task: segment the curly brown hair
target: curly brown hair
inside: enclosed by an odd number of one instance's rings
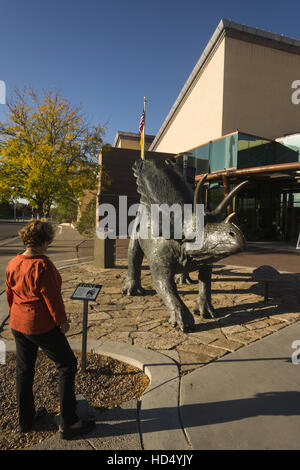
[[[40,246],[45,242],[51,243],[53,241],[55,234],[55,230],[51,223],[42,219],[43,220],[35,220],[30,222],[18,232],[18,234],[22,240],[25,246],[29,247]]]

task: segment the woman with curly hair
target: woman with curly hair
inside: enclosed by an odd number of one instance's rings
[[[8,263],[6,270],[6,291],[10,317],[10,326],[15,339],[17,364],[16,388],[19,417],[19,428],[21,432],[28,432],[34,428],[34,423],[36,418],[33,391],[33,385],[37,353],[39,346],[49,358],[54,361],[59,373],[59,386],[61,421],[61,438],[66,439],[85,434],[93,428],[94,422],[80,420],[76,414],[75,377],[77,369],[77,361],[65,336],[69,328],[61,292],[62,279],[54,265],[45,253],[55,236],[55,229],[50,223],[44,220],[34,220],[29,223],[18,232],[26,248],[24,252],[19,254]]]

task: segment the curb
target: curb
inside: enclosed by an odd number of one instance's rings
[[[139,412],[139,427],[141,435],[141,439],[144,450],[189,450],[188,443],[179,416],[180,377],[178,368],[174,360],[161,353],[136,346],[111,341],[103,342],[95,340],[93,341],[88,341],[88,350],[92,351],[132,365],[142,370],[150,378],[150,384],[141,397],[141,406]],[[81,348],[80,342],[69,340],[71,347],[75,349]]]
[[[140,369],[150,378],[150,384],[141,397],[141,404],[139,412],[138,423],[143,450],[190,450],[186,436],[181,423],[179,411],[180,385],[180,379],[178,367],[175,361],[162,353],[131,345],[109,341],[91,340],[87,342],[87,351],[97,353],[124,362]],[[74,351],[81,351],[81,341],[68,338],[69,344]],[[7,339],[6,344],[6,351],[11,352],[15,350],[15,342]]]
[[[5,245],[10,243],[15,240],[19,239],[19,236],[14,237],[16,236],[12,237],[8,237],[4,239],[3,238],[0,242],[0,246],[5,246]]]

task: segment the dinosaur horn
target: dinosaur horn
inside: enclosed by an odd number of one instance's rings
[[[194,194],[193,214],[192,217],[194,229],[196,229],[196,208],[198,203],[203,204],[202,196],[201,191],[204,185],[204,183],[208,175],[208,173],[207,173],[205,174],[204,174],[197,184]],[[201,200],[199,202],[198,199],[200,199]],[[200,194],[200,198],[199,197]]]
[[[197,184],[194,195],[194,213],[196,209],[196,204],[199,203],[203,203],[202,198],[200,199],[202,200],[198,201],[199,195],[201,196],[201,190],[203,187],[205,181],[208,175],[208,173],[204,174]]]
[[[225,223],[229,223],[230,221],[236,214],[237,213],[233,212],[232,213],[228,215],[224,221]]]
[[[224,209],[231,201],[236,194],[247,184],[248,184],[248,181],[243,181],[232,190],[221,202],[214,210],[209,213],[209,214],[213,216],[217,216],[221,214]]]

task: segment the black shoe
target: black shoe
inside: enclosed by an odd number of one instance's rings
[[[93,429],[95,425],[95,421],[86,421],[82,420],[82,426],[78,428],[66,428],[62,430],[61,431],[60,435],[61,439],[70,439],[78,437],[84,435],[88,433]]]

